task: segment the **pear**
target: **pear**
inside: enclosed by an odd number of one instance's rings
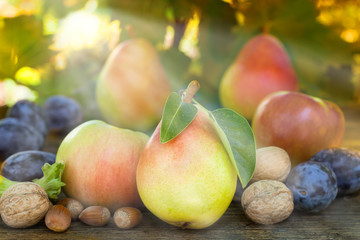
[[[262,99],[269,94],[280,90],[294,91],[298,91],[298,84],[296,74],[292,66],[288,55],[285,48],[279,40],[270,34],[265,33],[256,36],[246,43],[240,52],[232,65],[228,68],[220,82],[219,92],[220,100],[223,106],[234,110],[251,121],[257,107]]]
[[[170,84],[159,58],[156,50],[146,39],[131,39],[122,43],[115,48],[109,56],[100,75],[96,88],[96,95],[99,108],[102,115],[107,122],[111,124],[119,127],[142,131],[147,131],[155,127],[161,118],[162,110],[166,100],[171,90]]]
[[[230,204],[235,193],[237,181],[237,173],[216,131],[214,123],[207,112],[198,107],[198,111],[193,121],[176,137],[165,143],[160,143],[160,136],[161,122],[157,127],[144,149],[139,160],[136,174],[136,178],[139,195],[147,209],[160,219],[172,225],[183,228],[200,229],[208,227],[217,221],[224,213]]]

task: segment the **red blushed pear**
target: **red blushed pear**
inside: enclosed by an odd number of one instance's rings
[[[284,90],[289,91],[298,91],[298,85],[297,78],[285,48],[279,40],[270,34],[261,34],[256,36],[246,43],[231,66],[226,71],[220,83],[219,93],[221,102],[223,106],[234,110],[248,119],[252,119],[254,113],[261,100],[266,96],[271,93]]]
[[[195,118],[179,135],[165,143],[160,143],[160,136],[161,122],[153,133],[140,158],[136,174],[138,190],[144,205],[155,215],[167,223],[183,228],[201,229],[209,226],[216,222],[224,213],[230,204],[235,193],[237,178],[237,174],[225,149],[208,114],[199,107]],[[191,101],[186,95],[184,102]]]
[[[309,160],[310,157],[322,149],[340,146],[344,134],[345,126],[345,119],[342,111],[335,103],[301,93],[293,92],[279,92],[270,95],[263,100],[257,109],[253,119],[252,126],[256,141],[257,147],[273,146],[277,146],[286,150],[289,155],[294,166],[299,163]]]
[[[110,124],[120,127],[143,131],[147,131],[154,127],[161,118],[162,110],[166,100],[171,90],[170,84],[159,58],[156,50],[146,39],[131,39],[122,43],[114,49],[108,58],[102,71],[96,87],[96,95],[99,108],[102,115]]]
[[[143,133],[115,127],[98,120],[93,120],[84,123],[78,126],[67,135],[59,147],[56,160],[65,163],[65,169],[61,180],[66,184],[63,188],[66,195],[75,199],[87,206],[99,205],[104,206],[113,211],[120,207],[127,206],[140,207],[142,203],[137,190],[136,183],[136,169],[140,155],[149,137]]]

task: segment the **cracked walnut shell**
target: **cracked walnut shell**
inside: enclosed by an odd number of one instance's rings
[[[24,228],[32,226],[36,224],[43,219],[51,205],[47,195],[44,189],[35,183],[29,182],[22,182],[14,185],[10,187],[5,191],[1,197],[0,201],[0,205],[1,217],[4,223],[10,227],[17,228]]]
[[[260,224],[272,224],[280,222],[284,220],[290,216],[294,209],[293,196],[292,192],[287,188],[285,184],[279,181],[273,180],[261,180],[254,183],[247,187],[244,192],[241,199],[241,203],[246,215],[253,221]]]

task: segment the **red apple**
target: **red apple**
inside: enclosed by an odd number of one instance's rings
[[[65,169],[61,180],[66,184],[63,188],[65,194],[70,197],[75,198],[86,206],[99,205],[107,207],[113,212],[120,207],[127,206],[140,207],[142,203],[136,187],[136,169],[140,155],[150,137],[142,133],[115,127],[98,120],[94,120],[83,123],[70,132],[62,142],[58,150],[56,161],[61,161],[65,163]]]
[[[345,119],[342,111],[335,103],[301,93],[282,91],[267,96],[259,105],[255,113],[252,124],[253,129],[256,141],[258,147],[273,146],[277,146],[287,151],[294,166],[299,163],[308,160],[312,155],[325,148],[340,146],[344,134],[345,126]]]

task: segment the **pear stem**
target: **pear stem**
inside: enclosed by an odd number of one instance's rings
[[[262,33],[266,34],[270,34],[271,26],[271,22],[266,22],[261,28]]]
[[[194,80],[190,82],[185,92],[185,94],[183,98],[183,102],[190,103],[198,90],[200,89],[200,85],[198,81]]]
[[[129,34],[131,38],[132,39],[136,39],[136,35],[133,28],[131,24],[127,24],[125,27],[126,30]]]

